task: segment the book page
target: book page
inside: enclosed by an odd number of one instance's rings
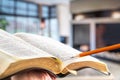
[[[21,58],[33,58],[48,57],[53,57],[53,56],[44,51],[37,48],[33,46],[21,39],[12,35],[13,34],[10,34],[2,30],[0,30],[0,50],[4,51],[6,54],[7,54]]]
[[[69,59],[63,62],[64,64],[64,66],[66,66],[72,63],[78,62],[91,61],[95,62],[102,63],[102,62],[95,58],[90,56],[86,56],[84,57],[80,57],[82,58],[77,57]]]
[[[47,37],[44,37],[39,35],[24,33],[18,33],[14,35],[18,37],[19,37],[29,43],[37,47],[38,48],[43,50],[55,56],[60,58],[61,60],[62,58],[62,61],[71,59],[71,57],[76,55],[80,53],[81,52],[71,47],[59,42],[60,41],[57,41]]]
[[[100,61],[99,60],[95,58],[90,56],[86,56],[86,57],[77,58],[73,58],[69,60],[64,61],[63,64],[64,70],[61,72],[64,74],[68,72],[68,70],[76,70],[78,69],[89,68],[87,67],[92,68],[105,74],[109,75],[110,73],[108,69],[106,64],[104,62]]]

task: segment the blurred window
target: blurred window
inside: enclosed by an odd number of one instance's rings
[[[55,6],[52,6],[50,7],[51,15],[49,16],[53,17],[57,17],[57,15],[56,11],[57,11]]]
[[[11,16],[5,16],[6,21],[7,19],[8,25],[6,26],[6,30],[10,32],[10,33],[14,33],[15,31],[14,32],[15,28],[15,22],[14,24],[15,20],[15,17]]]
[[[28,18],[28,23],[29,23],[28,27],[30,28],[27,28],[27,32],[31,33],[35,33],[36,34],[40,32],[40,24],[39,26],[40,22],[38,18]]]
[[[0,17],[3,17],[3,19],[6,19],[9,24],[7,25],[6,29],[7,31],[12,33],[17,32],[23,32],[36,33],[34,34],[44,32],[44,35],[47,36],[54,38],[58,40],[58,32],[59,34],[58,27],[58,22],[56,10],[56,6],[54,6],[48,5],[50,6],[45,5],[41,5],[41,9],[40,12],[38,11],[40,10],[38,10],[40,6],[38,8],[38,4],[32,3],[33,2],[29,2],[22,0],[0,0]],[[40,15],[39,13],[41,13],[41,16],[40,17],[45,19],[45,29],[42,31],[40,28],[40,22],[39,15]]]
[[[56,10],[57,12],[56,6],[44,6],[46,5],[42,6],[42,18],[45,19],[45,27],[43,31],[44,36],[48,36],[53,38],[57,40],[59,40],[59,38],[58,34],[59,36],[58,23],[57,15]]]
[[[34,4],[30,3],[29,5],[28,3],[28,15],[30,16],[34,16],[38,15],[38,6]]]
[[[42,6],[42,17],[47,18],[49,17],[49,7],[47,6]]]
[[[57,13],[55,12],[57,11],[56,6],[42,6],[42,17],[45,18],[56,18],[57,17]]]
[[[28,14],[30,16],[35,16],[39,14],[34,11],[29,11]]]
[[[0,6],[2,6],[2,2],[0,2]]]
[[[19,15],[26,15],[27,17],[27,3],[19,1],[15,2],[17,3],[16,6],[16,14]]]
[[[16,5],[17,9],[23,10],[27,10],[27,5],[28,3],[23,2],[19,1],[15,2],[18,3]]]
[[[12,16],[0,15],[0,19],[6,20],[5,21],[7,25],[6,24],[5,28],[8,32],[12,33],[16,32],[14,31],[15,29],[15,17]]]
[[[27,21],[27,18],[23,17],[16,17],[16,32],[27,32],[27,30],[26,30],[28,26],[27,23],[28,19]]]
[[[14,9],[12,8],[6,7],[2,7],[1,10],[3,13],[12,14],[14,13]]]
[[[11,0],[1,0],[0,6],[1,8],[1,12],[9,14],[13,14],[14,12],[14,2]]]
[[[4,19],[8,22],[8,26],[7,24],[5,31],[6,30],[11,33],[18,32],[25,32],[34,33],[38,33],[40,29],[39,30],[40,26],[39,28],[40,24],[39,26],[40,23],[38,11],[38,5],[34,3],[28,2],[21,0],[0,0],[0,19]]]
[[[58,26],[58,22],[57,18],[53,18],[49,21],[51,22],[50,26],[51,24],[51,37],[57,40],[58,40],[59,36],[57,35],[59,35],[58,31],[59,33]]]
[[[10,7],[14,7],[14,1],[10,0],[1,0],[2,2],[0,4],[2,4],[2,6]]]
[[[37,11],[38,8],[37,7],[35,4],[29,3],[28,6],[29,11]]]
[[[0,0],[0,13],[3,14],[17,16],[31,17],[38,17],[38,5],[33,3],[23,1],[19,0]]]

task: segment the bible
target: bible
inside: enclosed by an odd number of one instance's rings
[[[72,72],[72,70],[76,70],[81,68],[88,67],[95,69],[106,74],[110,73],[109,72],[109,71],[106,64],[102,62],[97,59],[90,56],[83,57],[79,58],[73,58],[71,59],[70,57],[80,53],[79,51],[70,47],[59,42],[49,38],[37,35],[24,33],[20,33],[13,35],[9,33],[2,30],[0,30],[0,79],[2,79],[8,77],[17,73],[24,70],[29,69],[36,68],[45,69],[53,73],[58,75],[61,74],[66,74],[70,72]],[[42,37],[42,39],[40,38]]]

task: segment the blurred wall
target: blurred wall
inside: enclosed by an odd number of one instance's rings
[[[120,0],[72,0],[71,3],[71,9],[72,13],[77,13],[84,12],[88,12],[101,10],[112,9],[116,9],[120,8]]]
[[[70,8],[69,4],[59,4],[58,6],[57,4],[58,14],[59,26],[60,34],[61,36],[65,36],[69,37],[70,33],[70,25],[71,17],[70,10],[69,6]]]

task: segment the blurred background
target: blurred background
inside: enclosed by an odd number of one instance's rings
[[[103,47],[115,44],[120,43],[120,0],[0,0],[0,28],[7,31],[8,32],[13,34],[17,32],[24,32],[36,34],[44,36],[47,36],[57,40],[65,44],[75,48],[81,51],[87,51],[102,47]],[[119,71],[120,71],[119,66],[120,68],[120,49],[115,50],[103,52],[103,54],[98,54],[93,56],[102,60],[107,64],[110,69],[111,72],[115,78],[115,80],[120,80]],[[89,72],[91,72],[90,69]]]

